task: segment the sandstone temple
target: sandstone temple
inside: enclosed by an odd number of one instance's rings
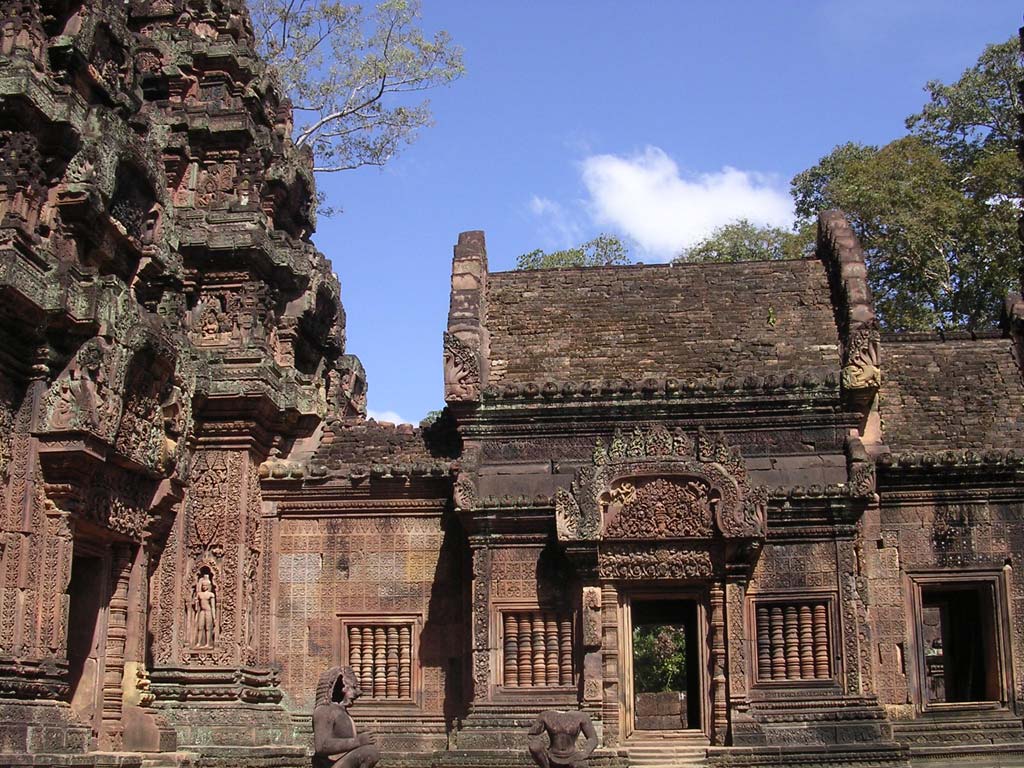
[[[365,416],[366,373],[346,348],[339,282],[312,243],[314,186],[308,157],[291,144],[290,108],[257,55],[241,0],[6,0],[0,10],[0,766],[308,767],[316,680],[328,666],[352,666],[363,693],[352,715],[379,743],[383,766],[497,768],[529,764],[525,729],[541,709],[582,710],[597,728],[592,766],[891,766],[1024,764],[1024,300],[1008,299],[1001,331],[888,335],[877,328],[858,240],[839,211],[822,213],[815,256],[783,262],[489,272],[483,233],[462,232],[454,249],[448,329],[437,341],[448,407],[425,429],[374,423]]]

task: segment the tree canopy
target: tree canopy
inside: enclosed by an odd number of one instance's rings
[[[601,234],[577,247],[549,252],[538,249],[522,254],[517,259],[516,270],[555,268],[623,265],[631,263],[626,245],[616,235]]]
[[[928,83],[929,102],[906,122],[910,134],[881,147],[849,143],[837,147],[813,167],[795,176],[792,186],[798,223],[807,223],[821,210],[838,207],[846,213],[865,250],[876,308],[881,321],[890,329],[923,329],[946,326],[987,327],[997,322],[1002,301],[1008,291],[1019,286],[1022,268],[1017,230],[1020,202],[1017,184],[1021,170],[1014,146],[1014,120],[1021,106],[1015,84],[1024,76],[1014,41],[988,46],[976,62],[955,84]]]
[[[702,262],[733,262],[798,258],[807,251],[812,241],[812,235],[808,228],[795,232],[780,227],[757,225],[744,218],[718,228],[696,244],[683,250],[673,263]]]
[[[277,69],[285,92],[294,104],[294,143],[313,149],[315,171],[341,171],[368,165],[382,166],[415,137],[418,130],[432,123],[429,103],[419,93],[451,82],[463,74],[462,51],[443,30],[428,38],[419,27],[420,0],[384,0],[368,11],[359,5],[327,0],[249,0],[259,52]]]
[[[982,328],[996,324],[1005,293],[1020,286],[1022,268],[1016,224],[1021,211],[1018,184],[1021,168],[1015,149],[1016,116],[1022,109],[1016,85],[1024,76],[1015,40],[986,47],[976,63],[950,86],[934,80],[925,86],[930,98],[920,112],[906,118],[909,134],[881,147],[852,143],[841,144],[791,181],[797,219],[792,232],[743,220],[724,226],[678,256],[677,261],[733,261],[797,257],[807,252],[818,212],[833,208],[843,209],[861,241],[869,269],[869,277],[880,321],[891,330],[916,330],[950,326]]]

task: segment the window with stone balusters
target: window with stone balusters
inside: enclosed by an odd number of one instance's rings
[[[501,610],[500,618],[502,657],[501,683],[505,689],[574,686],[573,652],[573,625],[571,613],[532,609]]]
[[[345,664],[352,667],[358,679],[364,699],[386,702],[405,703],[413,702],[418,696],[418,687],[414,656],[418,631],[418,617],[394,617],[380,618],[342,618],[342,657]]]
[[[832,601],[826,597],[814,599],[786,600],[757,600],[754,605],[756,632],[756,665],[758,682],[788,682],[831,681],[834,676],[832,664],[831,629]]]

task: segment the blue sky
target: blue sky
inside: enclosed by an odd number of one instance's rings
[[[441,343],[447,316],[452,247],[460,230],[485,230],[491,271],[510,269],[523,251],[572,246],[605,231],[629,241],[633,259],[650,263],[664,260],[717,225],[741,216],[772,223],[790,221],[788,180],[842,142],[884,143],[905,133],[903,119],[921,107],[928,79],[951,81],[975,61],[985,44],[1010,39],[1022,21],[1020,2],[945,1],[715,2],[539,2],[450,2],[423,0],[423,25],[427,30],[446,29],[463,49],[467,75],[449,87],[429,94],[436,124],[384,169],[367,169],[320,176],[320,187],[341,213],[321,221],[313,242],[328,256],[340,278],[348,325],[347,351],[360,356],[368,372],[370,415],[416,423],[430,410],[443,407]]]

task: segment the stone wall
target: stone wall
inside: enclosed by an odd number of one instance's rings
[[[894,451],[979,450],[1005,450],[1019,445],[1021,431],[1024,427],[1024,384],[1012,341],[1006,338],[983,338],[973,340],[965,333],[961,338],[944,340],[936,336],[917,341],[913,335],[887,337],[884,342],[884,376],[880,404],[885,441]]]
[[[422,678],[413,683],[414,708],[408,714],[439,718],[458,709],[461,699],[460,683],[463,628],[461,579],[463,563],[457,533],[445,533],[440,516],[396,516],[351,513],[341,517],[310,519],[284,518],[279,525],[276,612],[278,630],[277,657],[282,666],[282,685],[290,708],[311,713],[316,682],[323,669],[342,662],[341,620],[406,617],[414,626],[414,654]],[[373,702],[372,688],[357,710],[361,720],[372,719],[387,702]]]

